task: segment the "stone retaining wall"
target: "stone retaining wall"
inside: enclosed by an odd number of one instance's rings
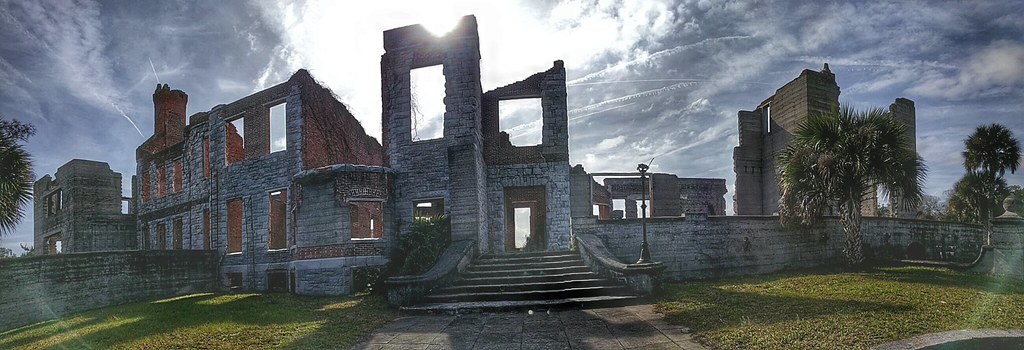
[[[214,290],[216,257],[213,251],[121,251],[115,252],[77,253],[0,260],[0,332],[17,327],[54,318],[74,312],[156,298],[210,291]]]
[[[664,263],[667,267],[663,277],[668,281],[766,273],[787,269],[812,267],[832,263],[843,263],[844,233],[836,218],[828,218],[822,227],[808,230],[783,229],[776,216],[708,216],[691,214],[685,218],[650,218],[647,223],[649,245],[653,261]],[[970,262],[977,258],[984,239],[984,228],[978,225],[935,221],[864,217],[863,232],[867,258],[913,258],[937,260],[946,259],[961,262]],[[591,217],[572,218],[573,234],[592,234],[599,237],[613,254],[623,262],[634,262],[638,258],[641,241],[641,221],[637,219],[601,220]]]

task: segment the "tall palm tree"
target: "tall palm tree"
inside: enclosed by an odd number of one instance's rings
[[[34,128],[28,124],[21,123],[15,120],[8,121],[0,117],[0,237],[13,231],[18,222],[22,219],[25,213],[24,206],[28,204],[31,198],[32,180],[33,176],[30,156],[19,142],[24,141],[34,133]]]
[[[791,143],[778,157],[781,190],[780,213],[783,224],[807,226],[816,223],[825,212],[834,210],[838,213],[845,235],[845,252],[848,265],[857,265],[863,262],[861,227],[861,209],[863,201],[877,188],[894,200],[895,209],[913,209],[921,202],[925,168],[922,161],[909,146],[904,125],[882,109],[859,111],[844,106],[825,113],[810,116],[797,127]]]
[[[964,140],[965,150],[962,154],[964,158],[964,166],[967,173],[966,178],[972,175],[977,178],[971,181],[971,191],[982,198],[976,199],[978,205],[975,209],[980,211],[980,219],[988,228],[988,222],[997,208],[1007,191],[1005,183],[1002,179],[1008,169],[1013,175],[1020,164],[1021,154],[1021,144],[1005,126],[996,124],[978,126],[974,133]]]

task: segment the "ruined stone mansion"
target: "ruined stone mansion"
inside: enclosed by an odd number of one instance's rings
[[[570,245],[570,167],[565,72],[562,62],[514,83],[484,93],[480,81],[480,53],[475,18],[466,16],[455,30],[440,38],[415,25],[384,31],[384,53],[381,59],[382,143],[367,135],[348,109],[303,69],[287,81],[241,99],[186,118],[187,94],[163,84],[154,91],[155,126],[153,135],[136,150],[137,165],[131,198],[120,198],[119,176],[100,162],[74,160],[56,172],[56,181],[44,176],[36,186],[36,243],[53,254],[59,241],[64,252],[116,250],[216,250],[221,256],[219,271],[225,285],[257,290],[289,290],[302,294],[340,294],[350,292],[354,269],[384,266],[398,237],[408,231],[415,218],[446,214],[452,218],[452,240],[475,240],[477,251],[498,253],[525,250],[567,250]],[[685,209],[724,216],[724,179],[681,179],[669,174],[654,174],[652,213],[679,217]],[[413,103],[409,72],[418,68],[441,65],[445,82],[443,137],[417,141],[412,137]],[[539,145],[513,146],[499,119],[500,101],[537,98],[542,108],[542,133]],[[612,200],[622,200],[626,207],[617,217],[636,218],[641,185],[635,179],[618,176],[586,189],[586,210],[610,219]],[[529,211],[526,243],[516,240],[514,210]],[[284,135],[273,135],[271,123],[283,123]],[[127,213],[118,211],[122,199],[132,202]]]

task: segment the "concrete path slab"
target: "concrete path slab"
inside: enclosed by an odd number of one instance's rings
[[[654,312],[651,305],[630,306],[604,309],[548,311],[491,313],[450,316],[409,316],[400,318],[386,325],[356,345],[355,349],[617,349],[706,349],[690,338],[689,330],[684,327],[670,325],[662,319],[662,315]]]

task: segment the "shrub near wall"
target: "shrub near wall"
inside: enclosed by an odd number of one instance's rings
[[[140,300],[214,290],[216,257],[214,251],[121,251],[116,252],[76,253],[0,260],[0,331],[54,318],[70,313]]]
[[[650,218],[647,223],[650,250],[653,260],[668,265],[663,277],[670,281],[766,273],[793,268],[800,268],[842,263],[844,238],[842,229],[837,219],[828,218],[821,227],[808,230],[784,229],[775,216],[708,216],[701,214],[691,214],[685,218]],[[978,256],[984,238],[984,228],[979,225],[923,220],[865,217],[862,231],[869,258],[886,259],[907,259],[907,248],[913,245],[923,248],[923,258],[938,260],[944,257],[961,262],[971,262]],[[641,224],[640,219],[600,220],[590,217],[577,217],[572,222],[574,234],[593,234],[601,238],[612,253],[622,261],[635,261],[639,255],[641,240]]]

